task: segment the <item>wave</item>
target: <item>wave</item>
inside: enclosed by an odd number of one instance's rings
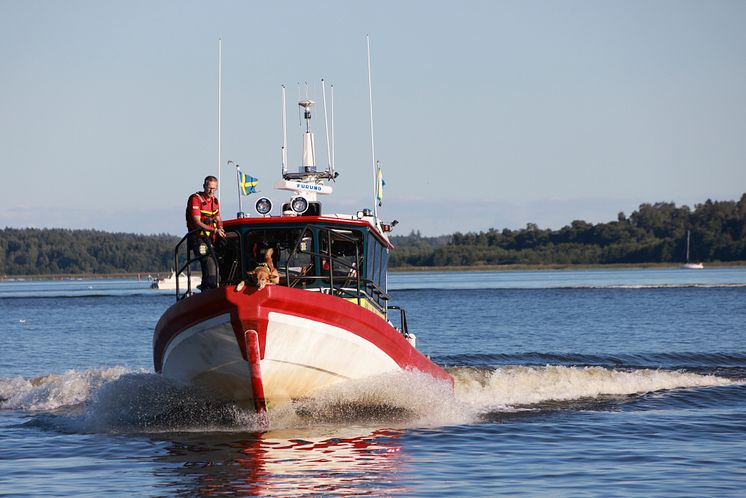
[[[59,375],[52,374],[28,379],[20,378],[0,379],[0,409],[30,412],[38,417],[29,422],[64,432],[85,433],[96,432],[161,432],[197,430],[217,430],[227,427],[259,426],[256,416],[238,408],[211,400],[207,394],[193,387],[174,382],[159,375],[142,371],[131,371],[122,367],[81,371],[71,370]]]
[[[710,389],[746,385],[746,379],[735,379],[684,371],[664,371],[653,369],[623,370],[602,367],[546,366],[513,366],[493,368],[461,366],[448,368],[455,380],[454,390],[449,384],[416,372],[399,372],[333,385],[308,397],[271,409],[267,420],[232,404],[211,400],[207,394],[193,387],[175,383],[159,375],[120,367],[79,371],[71,370],[59,375],[49,375],[28,379],[20,378],[0,379],[0,409],[28,412],[31,416],[29,424],[64,432],[144,433],[206,431],[258,431],[316,427],[322,425],[346,426],[360,424],[400,428],[477,423],[517,413],[574,408],[581,402],[585,408],[612,399],[640,398],[651,393],[681,392],[687,389]]]
[[[0,379],[0,408],[30,411],[53,411],[63,409],[72,409],[90,400],[93,394],[106,385],[117,379],[128,371],[122,367],[115,368],[84,370],[85,371],[69,370],[62,374],[49,374],[28,379],[20,377],[5,379]]]
[[[690,352],[601,355],[570,353],[551,353],[527,352],[508,354],[464,354],[432,356],[433,361],[441,365],[452,366],[487,367],[492,366],[515,365],[541,366],[550,364],[568,366],[597,366],[618,369],[641,369],[650,368],[654,369],[685,370],[700,373],[713,373],[731,378],[739,378],[746,377],[746,353],[712,353]]]
[[[572,367],[551,365],[543,367],[521,366],[509,366],[492,369],[460,367],[451,370],[459,387],[456,391],[462,395],[464,400],[482,409],[529,407],[548,402],[569,401],[634,395],[671,390],[736,385],[739,381],[715,376],[682,371],[664,371],[655,369],[621,370],[598,367]]]

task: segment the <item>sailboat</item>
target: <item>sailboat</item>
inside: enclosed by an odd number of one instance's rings
[[[686,269],[703,269],[704,267],[701,262],[690,262],[690,230],[687,230],[686,256],[685,262],[679,268]]]

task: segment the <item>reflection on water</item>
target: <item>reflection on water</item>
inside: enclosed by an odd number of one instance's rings
[[[406,488],[397,482],[400,471],[408,458],[398,441],[404,431],[381,429],[333,428],[333,430],[277,431],[239,435],[235,433],[183,434],[177,439],[171,438],[164,461],[177,467],[166,472],[178,474],[171,480],[178,489],[170,490],[182,494],[205,496],[247,495],[275,495],[286,496],[338,494],[342,495],[361,494],[378,496],[407,492]],[[161,468],[157,473],[162,474],[165,469]]]

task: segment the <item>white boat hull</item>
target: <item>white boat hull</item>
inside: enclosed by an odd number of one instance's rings
[[[680,266],[681,269],[703,269],[704,267],[702,263],[685,263]]]
[[[339,298],[318,293],[269,285],[266,289],[241,292],[230,289],[219,289],[191,297],[174,305],[159,322],[154,339],[155,370],[170,378],[201,386],[217,398],[255,406],[258,411],[278,406],[333,384],[400,370],[419,370],[441,379],[453,382],[448,374],[417,351],[400,333],[384,320],[368,310]]]
[[[177,280],[174,272],[167,278],[161,278],[153,281],[151,287],[162,290],[176,290]],[[185,290],[187,288],[188,282],[186,275],[180,273],[178,280],[179,289]],[[191,277],[191,283],[192,289],[196,289],[201,283],[201,276],[192,274]]]
[[[344,329],[316,321],[285,314],[270,312],[269,316],[264,357],[261,362],[262,374],[264,382],[265,396],[275,402],[279,402],[300,397],[316,389],[350,379],[358,379],[393,370],[401,370],[396,362],[372,343]]]

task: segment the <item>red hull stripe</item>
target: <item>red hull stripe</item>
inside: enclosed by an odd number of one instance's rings
[[[257,413],[261,414],[266,412],[266,402],[260,364],[260,352],[258,335],[255,330],[247,330],[245,333],[245,343],[251,370],[251,381],[254,398],[255,409]]]

